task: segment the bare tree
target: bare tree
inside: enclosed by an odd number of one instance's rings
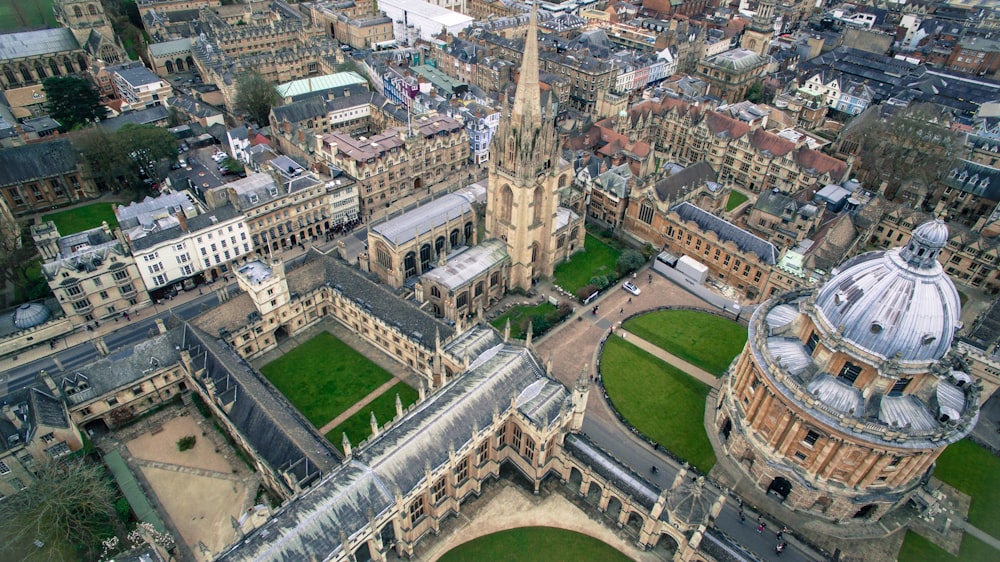
[[[279,102],[280,98],[273,85],[268,82],[261,74],[255,71],[251,71],[241,75],[237,79],[237,91],[235,101],[236,108],[245,113],[260,126],[266,126],[269,121],[269,115],[271,108]]]
[[[0,552],[13,553],[36,540],[46,543],[68,543],[79,548],[86,559],[97,559],[101,552],[102,540],[115,534],[118,524],[114,509],[115,494],[102,466],[89,462],[83,458],[74,458],[64,461],[50,461],[37,470],[37,480],[27,488],[0,503]],[[43,547],[41,554],[53,559],[61,557],[59,549]]]
[[[0,281],[5,285],[11,284],[25,292],[32,281],[27,276],[28,271],[34,264],[38,256],[28,228],[20,223],[0,217]]]
[[[949,171],[964,148],[964,135],[950,129],[951,117],[933,104],[914,104],[887,117],[882,117],[875,108],[861,116],[844,131],[843,140],[854,147],[857,158],[857,172],[869,185],[876,186],[886,183],[886,197],[892,199],[900,189],[916,184],[929,186],[939,180]]]

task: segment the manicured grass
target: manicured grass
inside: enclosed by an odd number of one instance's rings
[[[511,309],[491,322],[491,325],[502,333],[509,317],[511,325],[510,337],[516,339],[525,339],[528,324],[527,318],[532,320],[533,336],[538,336],[541,328],[546,321],[545,316],[557,312],[558,308],[547,301],[535,306],[519,306]]]
[[[264,366],[261,371],[315,427],[320,427],[392,378],[389,373],[328,332],[323,332],[276,360]]]
[[[64,236],[91,229],[100,227],[103,221],[107,221],[110,228],[114,230],[118,225],[111,203],[95,203],[49,214],[42,217],[43,221],[54,221],[60,235]]]
[[[601,275],[616,277],[616,262],[621,252],[587,232],[585,239],[585,250],[572,256],[568,262],[564,262],[556,266],[553,278],[556,285],[573,294],[580,288],[589,284],[591,278]]]
[[[631,559],[609,545],[593,537],[570,531],[546,527],[526,527],[495,533],[478,538],[458,546],[439,558],[439,562],[462,562],[474,560],[480,562],[508,561],[515,562],[550,562],[554,561],[581,562],[607,562],[626,561]]]
[[[899,562],[955,562],[959,561],[966,562],[986,562],[1000,558],[1000,552],[983,542],[968,534],[963,535],[959,556],[954,556],[920,535],[908,530],[898,556]]]
[[[24,31],[43,28],[54,28],[58,26],[52,7],[52,0],[4,0],[0,5],[0,32],[8,33],[9,32]]]
[[[665,310],[646,314],[625,321],[624,328],[670,353],[717,376],[723,375],[734,357],[742,351],[747,339],[747,329],[736,322],[704,312],[689,310]]]
[[[937,460],[937,465],[933,475],[943,481],[972,497],[968,518],[970,523],[995,537],[1000,538],[1000,458],[995,457],[986,449],[968,440],[963,440],[947,447]],[[1000,558],[999,551],[996,558]]]
[[[708,472],[715,463],[715,455],[703,425],[705,403],[710,387],[617,336],[611,336],[605,344],[601,359],[601,374],[605,388],[615,407],[638,430],[703,472]]]
[[[404,410],[418,400],[418,392],[405,383],[399,382],[332,430],[326,434],[326,438],[337,447],[341,447],[343,434],[346,433],[352,445],[356,446],[371,435],[370,418],[372,412],[374,412],[380,428],[396,416],[395,405],[395,396],[399,394]]]
[[[726,212],[731,211],[738,207],[748,200],[747,196],[741,192],[733,190],[729,192],[726,208]]]

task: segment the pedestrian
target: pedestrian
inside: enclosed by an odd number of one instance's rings
[[[758,526],[757,531],[759,534],[763,532],[763,531],[766,526],[762,521]]]
[[[650,274],[648,274],[648,283],[651,284],[652,280],[652,275]]]
[[[741,525],[745,524],[746,517],[742,510],[740,510],[739,515],[739,521]]]
[[[94,322],[95,328],[99,328],[99,322],[97,321]]]
[[[628,303],[630,303],[631,305],[632,301],[632,297],[629,297],[628,299]]]
[[[779,530],[776,534],[776,539],[779,541],[781,541],[783,534],[783,530]]]
[[[624,310],[623,306],[620,310],[620,315],[623,314]]]

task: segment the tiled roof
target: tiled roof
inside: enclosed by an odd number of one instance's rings
[[[35,57],[41,55],[59,53],[79,49],[81,48],[71,30],[67,28],[60,28],[5,34],[0,35],[0,60]]]
[[[814,170],[820,174],[829,174],[831,179],[838,182],[842,180],[844,175],[847,171],[847,164],[843,161],[825,154],[821,152],[804,147],[800,147],[795,156],[796,162],[802,167],[808,170]]]
[[[10,185],[42,178],[51,177],[72,172],[77,169],[78,157],[76,152],[68,139],[59,139],[51,141],[31,144],[19,147],[6,148],[0,151],[0,186]]]
[[[779,136],[761,129],[757,129],[753,131],[750,139],[751,145],[760,151],[766,151],[772,155],[780,157],[794,150],[796,144]]]
[[[717,112],[712,111],[707,113],[705,118],[707,126],[712,133],[717,136],[727,136],[733,138],[739,138],[747,134],[751,130],[749,125],[731,117],[722,114]]]

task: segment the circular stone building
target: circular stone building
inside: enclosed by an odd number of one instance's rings
[[[751,315],[748,343],[725,379],[715,420],[725,451],[760,489],[776,496],[789,508],[843,523],[876,519],[906,500],[930,472],[936,459],[946,446],[965,437],[973,429],[979,413],[979,392],[958,358],[950,354],[954,332],[961,324],[958,292],[936,259],[949,238],[944,221],[937,220],[918,226],[907,246],[863,254],[845,262],[821,288],[792,292],[768,300]]]

